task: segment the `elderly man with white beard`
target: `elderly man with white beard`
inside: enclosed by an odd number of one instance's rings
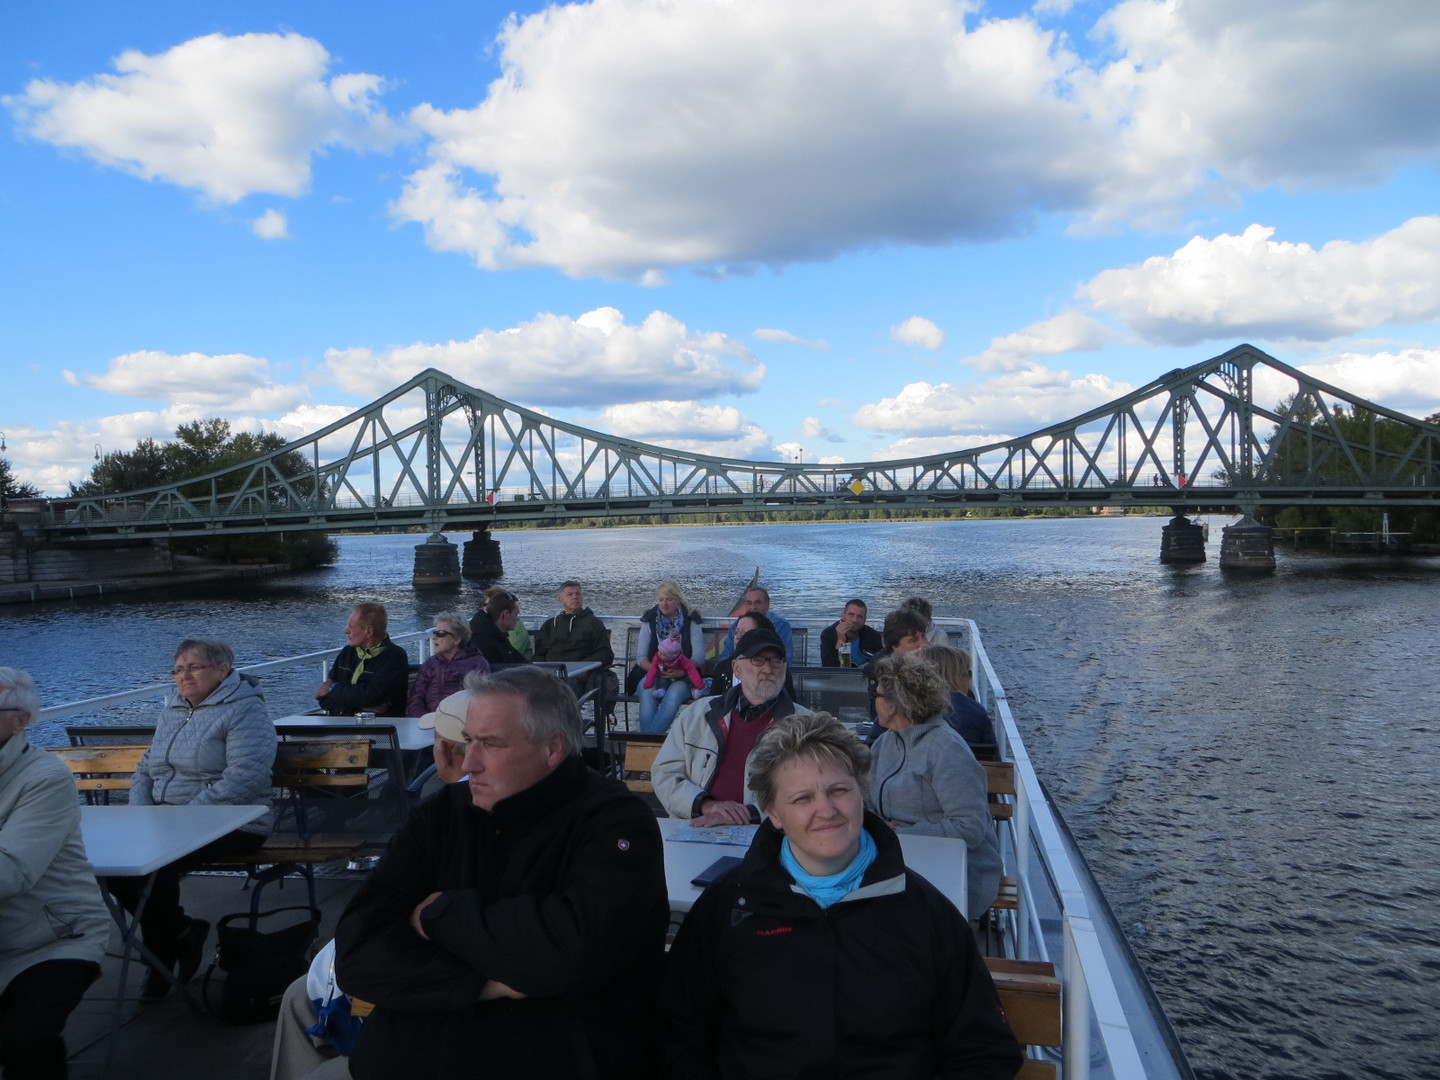
[[[777,719],[809,712],[785,694],[786,665],[784,641],[773,630],[757,629],[745,633],[735,649],[734,672],[739,683],[724,695],[696,700],[677,715],[652,766],[651,777],[657,796],[671,817],[687,819],[696,827],[760,823],[759,801],[748,785],[748,757],[761,736]]]

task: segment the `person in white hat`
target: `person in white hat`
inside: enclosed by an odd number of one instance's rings
[[[445,698],[437,705],[436,710],[419,718],[418,725],[422,730],[435,730],[433,752],[436,779],[445,784],[457,782],[466,775],[463,765],[465,742],[463,730],[466,713],[472,695],[470,690],[461,690]],[[421,794],[428,795],[432,789],[428,784]]]

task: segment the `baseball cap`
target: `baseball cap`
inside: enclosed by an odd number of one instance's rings
[[[426,730],[433,729],[443,738],[451,742],[464,743],[463,729],[465,717],[472,694],[467,690],[462,690],[447,697],[438,704],[435,711],[424,715],[418,721],[418,727]]]
[[[784,656],[786,652],[782,639],[774,631],[761,628],[746,632],[736,646],[734,655],[748,659],[753,658],[766,649],[772,649]]]

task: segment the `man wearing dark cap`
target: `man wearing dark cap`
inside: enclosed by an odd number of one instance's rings
[[[763,733],[779,718],[806,712],[785,693],[786,667],[784,640],[772,630],[755,629],[744,634],[737,645],[733,663],[737,684],[723,695],[696,700],[677,715],[651,768],[651,778],[658,798],[672,817],[691,819],[691,825],[703,827],[736,824],[758,824],[761,819],[757,797],[748,789],[748,756]]]

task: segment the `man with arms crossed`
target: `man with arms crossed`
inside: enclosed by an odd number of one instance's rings
[[[660,834],[647,807],[615,780],[590,772],[580,760],[581,722],[572,693],[547,670],[523,667],[466,679],[472,696],[464,724],[466,783],[449,785],[416,808],[341,919],[336,934],[336,977],[348,993],[374,1004],[349,1061],[355,1079],[566,1077],[624,1078],[648,1074],[652,1004],[662,959],[668,908]]]
[[[747,758],[761,735],[779,718],[810,711],[796,705],[784,690],[786,667],[784,645],[777,632],[757,628],[742,635],[733,662],[738,685],[722,696],[695,700],[677,715],[652,765],[651,778],[657,796],[672,818],[688,818],[697,827],[760,823],[759,799],[747,788]]]

